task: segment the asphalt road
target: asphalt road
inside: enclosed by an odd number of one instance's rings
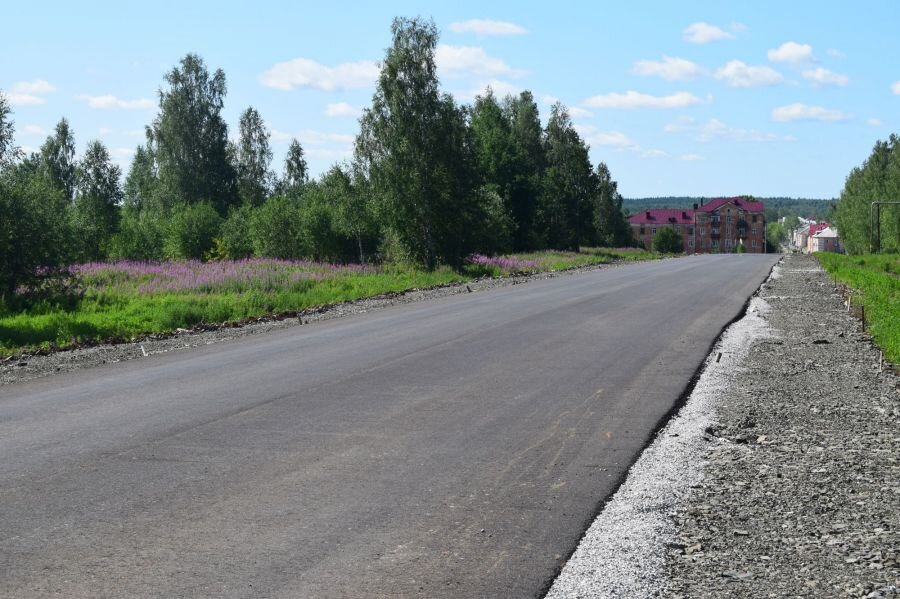
[[[34,597],[527,597],[540,594],[574,547],[602,503],[684,389],[722,327],[735,317],[777,259],[773,256],[720,255],[637,264],[398,307],[181,352],[4,387],[0,395],[0,597]]]

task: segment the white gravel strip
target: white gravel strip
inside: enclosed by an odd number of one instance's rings
[[[702,477],[701,464],[702,452],[708,443],[706,430],[716,423],[716,405],[728,390],[754,340],[773,335],[762,316],[768,309],[768,304],[754,296],[745,316],[725,331],[709,356],[694,390],[677,415],[664,427],[630,470],[626,479],[588,530],[547,595],[549,599],[579,598],[668,597],[665,573],[668,545],[679,542],[671,513],[675,505]]]

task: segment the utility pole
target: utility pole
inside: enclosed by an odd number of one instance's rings
[[[873,253],[879,253],[881,249],[880,218],[881,206],[884,205],[896,206],[900,205],[900,201],[872,201],[870,208],[870,229],[869,233],[870,241],[870,251]]]

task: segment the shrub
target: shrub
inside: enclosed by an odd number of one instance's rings
[[[275,196],[254,211],[250,224],[250,234],[255,254],[260,257],[267,257],[288,259],[303,257],[303,248],[301,230],[301,220],[298,202],[292,198],[281,196]]]
[[[222,225],[219,251],[226,257],[232,259],[246,258],[253,254],[253,242],[251,236],[251,222],[254,211],[250,206],[245,205],[238,208],[233,209]]]
[[[683,250],[683,242],[680,234],[670,227],[661,227],[652,239],[652,246],[654,251],[662,253],[681,253]]]
[[[164,255],[164,228],[160,220],[146,212],[141,212],[127,208],[123,210],[118,233],[111,238],[109,255],[111,260],[131,260],[146,261],[161,260]]]
[[[200,259],[212,249],[221,225],[221,220],[215,208],[210,203],[203,202],[175,208],[171,217],[165,241],[165,252],[168,257],[179,259]]]

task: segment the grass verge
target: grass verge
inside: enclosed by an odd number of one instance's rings
[[[854,296],[853,303],[864,306],[867,329],[884,353],[885,357],[895,364],[900,364],[900,255],[892,254],[853,256],[829,253],[819,253],[815,255],[824,269],[838,280],[858,291]]]
[[[205,263],[192,261],[155,264],[134,262],[100,263],[78,265],[72,268],[84,294],[74,306],[40,304],[23,311],[0,313],[0,356],[106,341],[128,340],[150,334],[169,333],[201,323],[228,323],[284,312],[296,311],[395,292],[467,281],[480,276],[498,276],[565,269],[622,260],[648,260],[659,256],[642,250],[585,248],[579,253],[549,251],[471,261],[460,271],[444,268],[428,271],[399,266],[341,265],[312,262],[259,259]]]

